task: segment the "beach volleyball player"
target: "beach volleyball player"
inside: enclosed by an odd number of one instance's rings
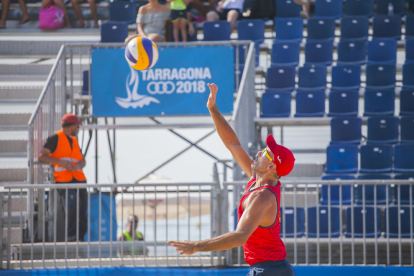
[[[238,209],[238,224],[236,230],[210,239],[196,242],[188,241],[167,241],[182,255],[191,255],[198,252],[225,250],[240,246],[244,247],[244,256],[251,269],[248,275],[273,276],[291,276],[295,275],[294,269],[286,259],[286,251],[285,246],[280,237],[280,224],[281,220],[280,213],[280,177],[288,175],[293,168],[295,159],[290,150],[276,143],[272,135],[268,136],[266,140],[267,147],[258,153],[255,160],[251,159],[242,147],[234,131],[219,111],[216,104],[216,95],[219,88],[214,84],[209,84],[210,94],[207,105],[220,138],[232,154],[234,158],[247,175],[251,178],[241,199]]]

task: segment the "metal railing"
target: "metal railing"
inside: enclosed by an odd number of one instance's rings
[[[7,191],[4,196],[6,218],[3,225],[7,232],[7,254],[2,266],[11,269],[114,266],[241,266],[245,265],[242,247],[224,251],[197,253],[193,256],[178,256],[176,251],[165,242],[169,240],[188,240],[195,241],[217,236],[235,229],[236,218],[234,211],[241,197],[236,188],[245,186],[246,182],[226,182],[224,178],[220,178],[215,165],[215,181],[211,183],[113,184],[17,185],[5,187]],[[306,180],[282,180],[281,193],[281,237],[286,247],[287,259],[294,265],[414,265],[413,242],[413,180],[356,180],[328,181]],[[43,214],[42,228],[52,232],[52,239],[43,233],[29,231],[28,239],[13,243],[12,235],[22,234],[27,219],[19,206],[29,194],[31,189],[45,191],[45,205],[31,215],[36,216]],[[68,194],[76,195],[76,207],[83,205],[79,196],[84,188],[87,193],[87,222],[77,222],[81,216],[77,207],[76,218],[69,219],[69,208],[59,208],[60,198],[68,199]],[[128,215],[137,215],[139,219],[138,228],[144,239],[140,241],[120,241]],[[351,188],[350,201],[345,203],[340,186]],[[76,228],[75,240],[68,238],[68,226],[75,224]],[[88,224],[84,238],[80,237],[82,223]],[[379,205],[380,193],[376,191],[385,191],[385,202]],[[342,200],[334,202],[336,187]],[[373,201],[368,204],[370,199],[367,195],[370,188],[373,192]],[[408,198],[409,202],[402,204],[398,198]],[[409,195],[401,194],[403,188]],[[357,204],[355,198],[363,200]],[[326,200],[325,204],[321,203],[322,198]],[[391,186],[395,188],[380,188]]]

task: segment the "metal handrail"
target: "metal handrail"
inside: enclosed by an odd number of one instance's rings
[[[57,69],[57,68],[65,49],[65,45],[62,45],[59,51],[55,61],[49,74],[45,84],[39,98],[37,102],[34,110],[29,120],[28,124],[29,126],[33,124],[36,116],[45,96],[47,91],[49,88],[52,79]]]
[[[202,186],[213,186],[218,184],[214,182],[203,182],[199,183],[193,182],[189,182],[187,183],[142,183],[110,184],[89,184],[81,183],[59,184],[35,184],[13,185],[6,185],[4,189],[67,189],[90,188],[113,188],[114,186],[121,187],[163,187],[170,186],[174,187],[181,186],[197,186],[195,187]]]
[[[354,184],[363,185],[388,185],[392,184],[399,185],[413,185],[414,181],[410,180],[353,180],[328,180],[302,179],[300,180],[281,180],[282,185],[295,185],[293,186],[300,185],[316,184],[327,185],[356,185]],[[240,186],[247,185],[247,181],[235,181],[233,182],[224,182],[223,185],[229,185]]]
[[[179,46],[186,46],[190,47],[199,46],[213,46],[244,45],[252,43],[251,41],[247,40],[238,40],[236,41],[216,41],[184,42],[180,42]],[[82,43],[76,42],[78,43],[66,43],[65,46],[69,48],[102,48],[121,47],[125,47],[125,43],[99,43],[101,42],[92,43],[88,42]],[[157,47],[177,47],[177,43],[166,42],[157,43]]]

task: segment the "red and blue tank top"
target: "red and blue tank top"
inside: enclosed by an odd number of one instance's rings
[[[243,202],[254,192],[263,189],[267,189],[271,191],[276,195],[278,212],[274,224],[268,227],[263,227],[259,226],[251,235],[244,246],[244,255],[246,262],[250,265],[266,261],[278,261],[286,258],[286,251],[285,246],[280,237],[280,224],[281,220],[280,213],[280,182],[275,186],[265,185],[251,190],[250,188],[256,183],[256,179],[254,178],[249,181],[244,194],[240,201],[240,204],[238,208],[238,221],[242,216],[244,211],[243,206]]]

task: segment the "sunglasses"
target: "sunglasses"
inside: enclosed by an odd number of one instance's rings
[[[267,157],[272,163],[273,161],[273,160],[270,156],[267,151],[267,148],[266,148],[262,151],[262,155]]]

